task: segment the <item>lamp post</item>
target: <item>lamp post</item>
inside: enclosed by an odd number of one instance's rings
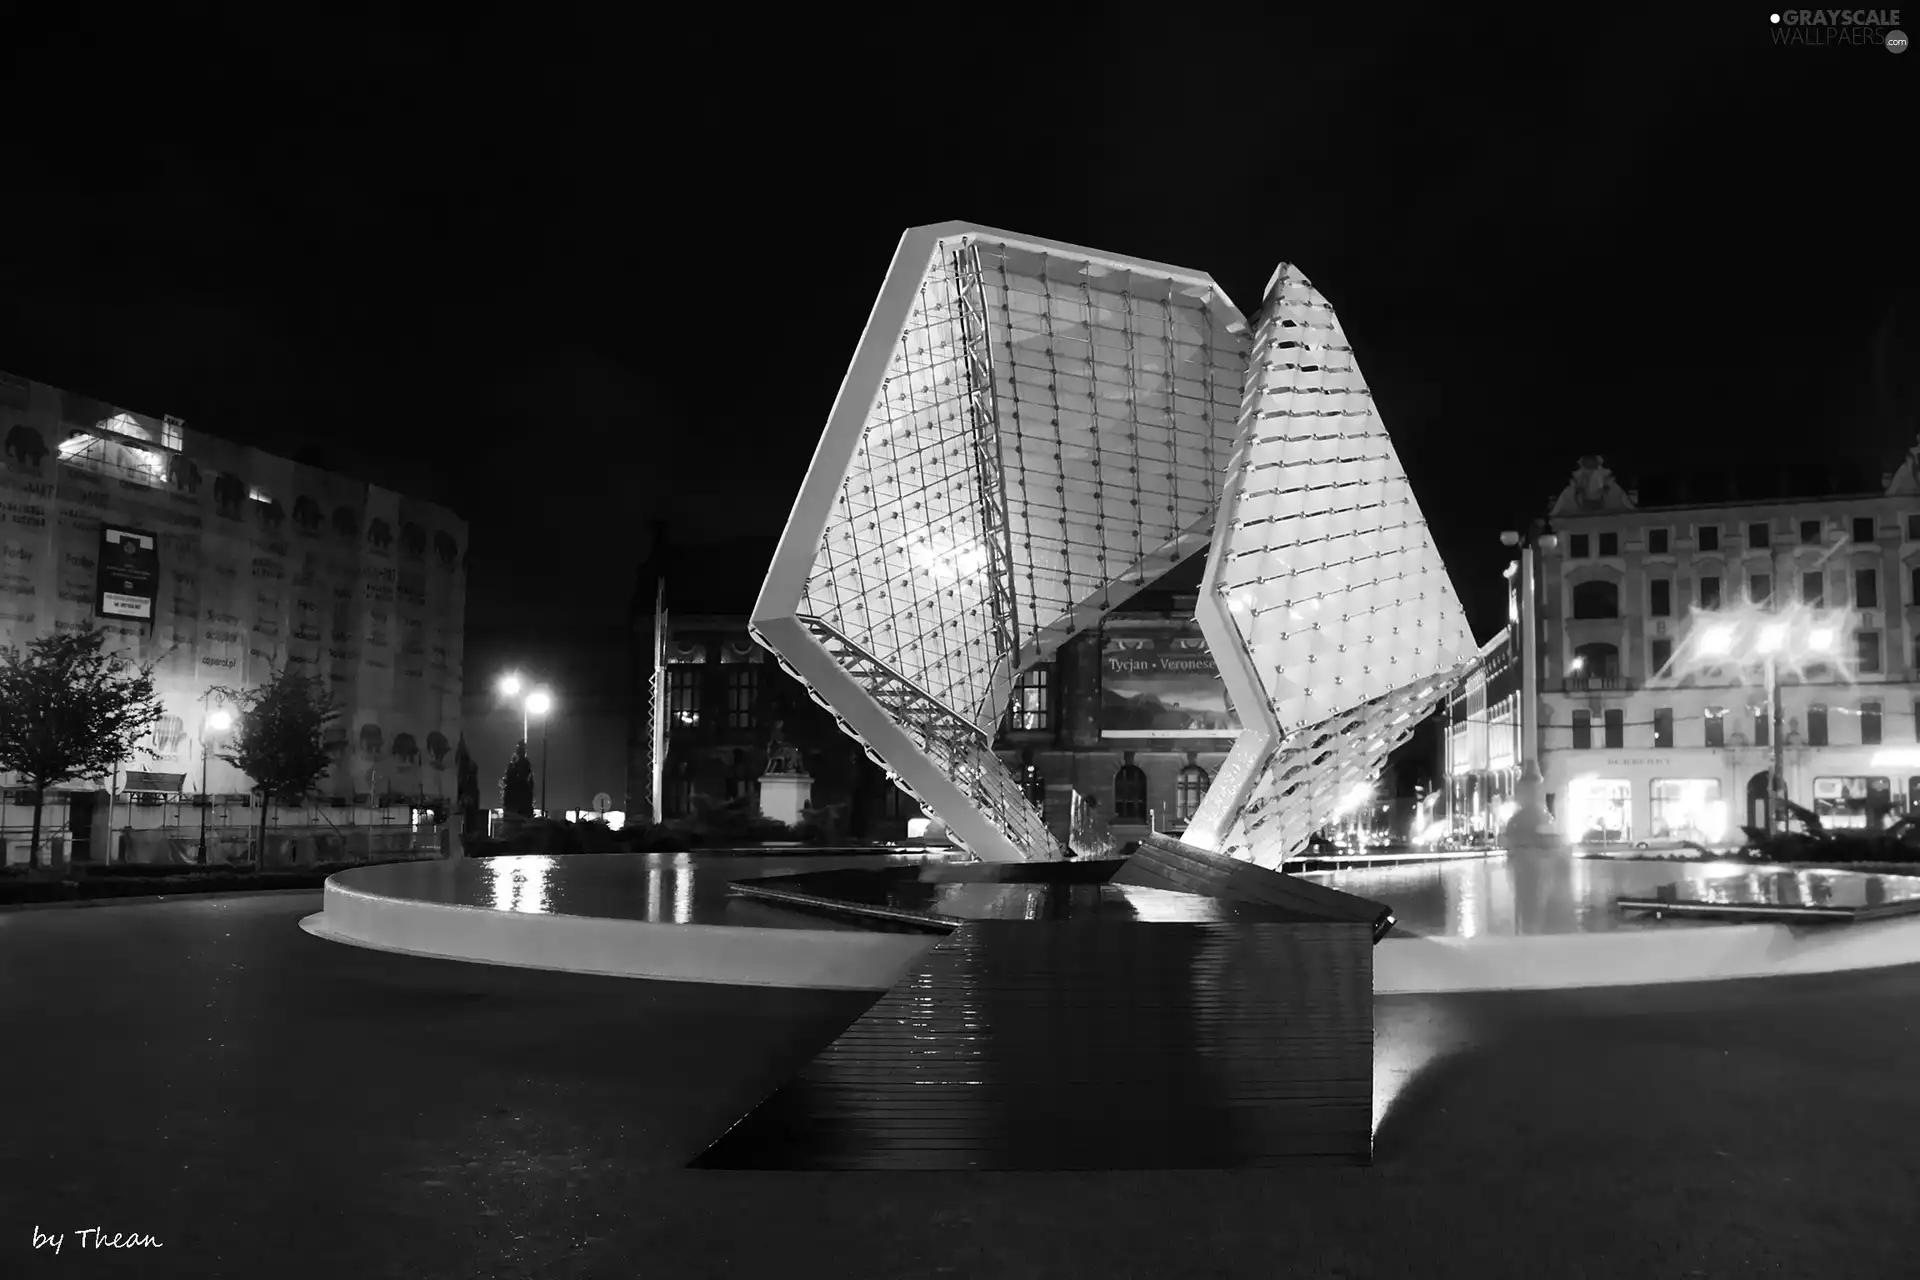
[[[498,687],[502,696],[511,700],[519,700],[522,711],[522,733],[520,741],[524,744],[528,739],[528,699],[520,697],[525,686],[521,677],[516,673],[509,673],[501,678]]]
[[[544,690],[537,690],[528,694],[523,703],[523,716],[528,714],[541,716],[543,728],[540,799],[540,811],[543,816],[549,817],[547,785],[549,754],[548,734],[550,721],[548,714],[552,705],[551,695]]]
[[[210,808],[210,799],[208,795],[209,733],[223,733],[232,725],[231,715],[223,708],[208,712],[203,722],[202,749],[203,777],[202,781],[200,834],[198,848],[198,861],[202,866],[207,863],[208,812]]]
[[[1526,535],[1511,530],[1501,534],[1502,544],[1519,550],[1519,648],[1522,665],[1520,771],[1515,790],[1515,808],[1501,835],[1508,853],[1563,853],[1565,845],[1544,802],[1544,781],[1539,761],[1540,741],[1538,718],[1540,661],[1535,550],[1554,550],[1558,536],[1546,530],[1545,521],[1535,520]]]

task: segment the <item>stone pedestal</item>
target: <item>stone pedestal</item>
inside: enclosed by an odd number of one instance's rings
[[[812,778],[807,774],[764,774],[760,780],[759,804],[761,816],[793,826],[801,824],[803,811],[811,797]]]

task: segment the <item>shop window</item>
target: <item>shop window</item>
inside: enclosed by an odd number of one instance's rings
[[[1855,607],[1863,609],[1878,608],[1878,571],[1873,568],[1859,568],[1854,571],[1854,583]]]
[[[1052,729],[1052,708],[1050,667],[1043,664],[1020,674],[1015,683],[1007,728],[1014,731],[1043,731]]]
[[[1584,559],[1590,556],[1590,542],[1589,535],[1585,533],[1571,534],[1569,540],[1569,557],[1573,559]]]
[[[1621,749],[1624,745],[1624,711],[1618,707],[1604,710],[1604,746],[1608,749]]]
[[[1669,553],[1669,531],[1665,528],[1647,529],[1647,549],[1649,554],[1658,555],[1664,555]]]
[[[1597,535],[1598,547],[1598,554],[1602,557],[1613,557],[1619,555],[1618,532],[1602,532]]]
[[[1822,538],[1822,521],[1817,519],[1799,521],[1799,538],[1802,545],[1819,545]]]
[[[1771,575],[1764,573],[1754,573],[1749,575],[1749,598],[1752,603],[1763,604],[1769,600],[1771,593]]]
[[[1589,581],[1577,584],[1572,588],[1573,617],[1577,619],[1609,619],[1618,617],[1618,589],[1615,583],[1604,581]]]
[[[1691,840],[1703,844],[1718,841],[1725,833],[1727,814],[1720,790],[1720,781],[1713,779],[1654,779],[1650,787],[1649,839]]]
[[[1864,701],[1860,707],[1860,728],[1862,745],[1879,745],[1882,741],[1883,728],[1882,705],[1877,701]]]
[[[1770,527],[1765,521],[1748,524],[1747,533],[1747,540],[1749,549],[1766,549],[1770,547]]]
[[[1145,823],[1148,816],[1148,788],[1146,774],[1138,766],[1128,762],[1117,770],[1113,780],[1114,798],[1114,821],[1126,823]]]
[[[1176,811],[1181,823],[1189,822],[1205,796],[1210,780],[1207,770],[1196,764],[1189,764],[1180,770],[1176,782]]]
[[[1697,527],[1697,546],[1700,551],[1705,552],[1718,551],[1720,547],[1720,528],[1716,525],[1703,525]]]
[[[1671,748],[1673,744],[1673,709],[1662,707],[1655,709],[1653,714],[1654,744],[1655,748]]]
[[[1704,610],[1718,610],[1721,606],[1721,579],[1717,576],[1704,576],[1699,579],[1700,605]]]
[[[1655,638],[1650,643],[1650,673],[1657,675],[1664,671],[1670,663],[1672,655],[1672,640],[1667,638]]]
[[[670,666],[668,670],[668,714],[671,725],[693,728],[699,724],[701,715],[701,687],[704,670],[698,666]]]
[[[1672,584],[1670,579],[1661,578],[1650,580],[1650,613],[1656,617],[1669,617],[1672,613]]]
[[[1576,750],[1589,750],[1592,746],[1592,717],[1590,711],[1583,709],[1572,711],[1572,748]]]
[[[734,664],[727,667],[727,726],[731,729],[750,729],[755,727],[758,686],[759,666],[750,664]]]
[[[1815,570],[1801,573],[1801,602],[1806,605],[1820,608],[1824,603],[1824,571]]]
[[[1589,844],[1621,843],[1631,839],[1631,783],[1626,779],[1576,778],[1569,784],[1567,800],[1568,831],[1579,842]]]
[[[1876,538],[1874,518],[1870,516],[1857,516],[1852,519],[1852,540],[1857,543],[1872,543]]]
[[[1813,704],[1808,708],[1806,741],[1808,745],[1817,747],[1829,745],[1828,730],[1828,710],[1823,704]]]
[[[1720,748],[1725,746],[1725,708],[1710,707],[1705,710],[1704,721],[1704,745],[1710,748]]]
[[[1813,809],[1823,826],[1833,829],[1848,828],[1877,828],[1882,826],[1891,807],[1891,779],[1880,776],[1842,776],[1838,777],[1816,777],[1813,781]]]
[[[1878,673],[1881,668],[1881,650],[1880,635],[1878,631],[1862,630],[1855,633],[1856,661],[1856,670],[1861,673]]]

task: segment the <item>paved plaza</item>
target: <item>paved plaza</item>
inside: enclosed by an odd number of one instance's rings
[[[1920,1110],[1920,966],[1817,977],[1604,991],[1378,998],[1376,1091],[1389,1099],[1372,1168],[1192,1173],[965,1175],[766,1174],[687,1170],[685,1163],[866,1008],[871,995],[664,984],[405,958],[322,942],[299,930],[320,894],[299,893],[0,912],[0,1025],[7,1028],[10,1111],[0,1167],[0,1275],[569,1276],[1596,1276],[1909,1276],[1920,1163],[1909,1136]],[[153,1236],[160,1248],[86,1253],[74,1233],[89,1226]],[[67,1233],[61,1256],[32,1248],[34,1230]]]

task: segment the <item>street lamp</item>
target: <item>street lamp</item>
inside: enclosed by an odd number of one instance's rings
[[[549,755],[548,732],[549,720],[547,716],[553,703],[550,694],[544,690],[537,690],[528,694],[523,703],[523,717],[530,714],[541,717],[543,726],[541,780],[541,798],[540,809],[543,816],[549,816],[547,784]]]
[[[528,734],[527,700],[520,697],[525,683],[517,673],[509,673],[501,678],[498,684],[500,695],[509,700],[520,700],[522,709],[522,731],[521,742],[527,742]]]
[[[1538,683],[1540,666],[1535,550],[1551,551],[1557,547],[1558,537],[1547,529],[1545,520],[1535,520],[1525,535],[1513,530],[1501,533],[1502,544],[1519,550],[1519,650],[1522,663],[1520,769],[1514,796],[1515,808],[1501,835],[1508,853],[1559,853],[1564,844],[1544,803],[1544,782],[1540,766],[1539,695]]]
[[[1766,800],[1766,828],[1770,835],[1781,827],[1787,790],[1784,775],[1784,719],[1780,680],[1782,667],[1803,679],[1810,664],[1830,662],[1837,656],[1849,617],[1845,610],[1823,610],[1804,604],[1749,604],[1711,611],[1695,610],[1692,630],[1671,667],[1674,678],[1683,678],[1711,668],[1732,666],[1744,683],[1749,668],[1759,666],[1764,678],[1770,754]]]
[[[203,773],[201,799],[201,826],[198,850],[198,862],[204,866],[207,861],[207,829],[210,800],[208,795],[209,733],[224,733],[232,725],[232,717],[223,707],[207,712],[204,722],[202,738],[202,753]]]

